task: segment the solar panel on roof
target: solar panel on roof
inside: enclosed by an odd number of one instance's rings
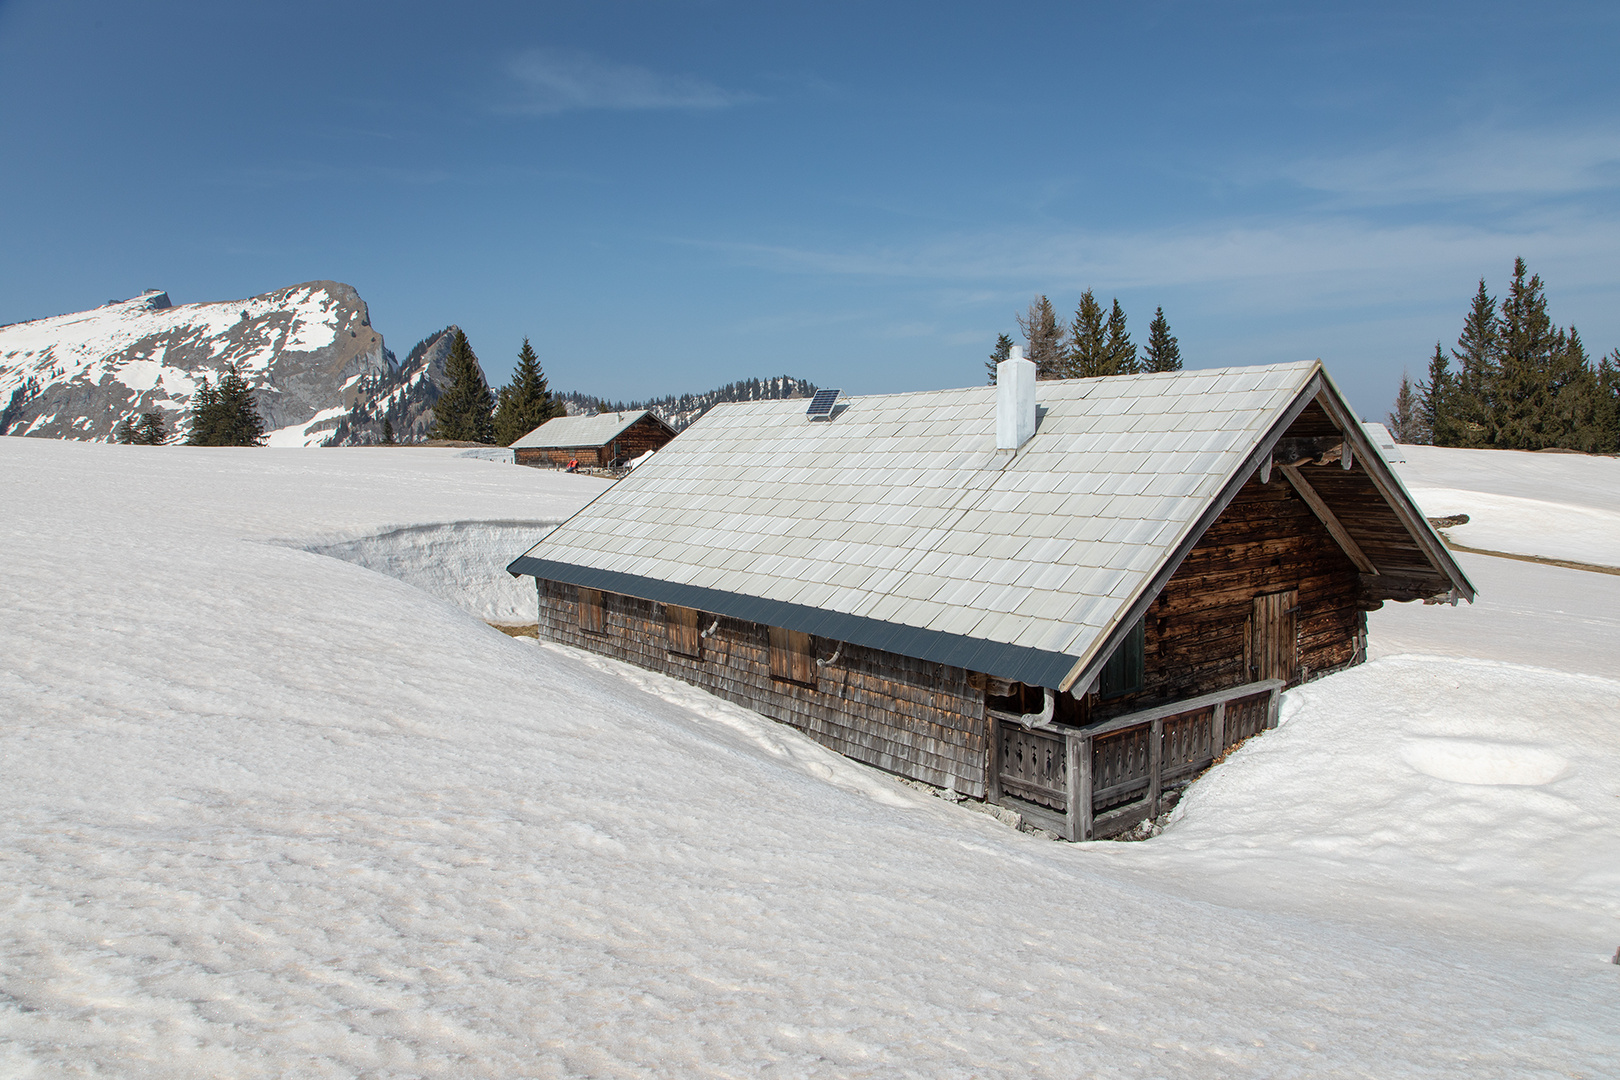
[[[819,389],[815,393],[805,414],[812,418],[821,418],[830,419],[835,401],[841,393],[841,389]]]

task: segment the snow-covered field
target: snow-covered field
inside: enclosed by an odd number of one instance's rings
[[[685,685],[584,654],[509,638],[479,621],[531,621],[526,597],[499,580],[509,538],[535,534],[603,489],[598,480],[454,458],[454,451],[144,448],[0,438],[0,1000],[0,1076],[1299,1076],[1615,1076],[1620,1051],[1620,869],[1620,688],[1611,576],[1470,556],[1480,607],[1391,606],[1373,618],[1379,660],[1289,693],[1283,727],[1247,745],[1197,785],[1167,832],[1148,843],[1069,845],[1018,832],[828,753],[793,732]],[[1578,503],[1497,483],[1487,459],[1471,477],[1406,473],[1410,486]],[[1569,608],[1556,619],[1531,610],[1537,595]],[[1487,622],[1464,622],[1511,592]]]
[[[1443,530],[1453,541],[1470,548],[1620,568],[1620,459],[1595,456],[1401,446],[1407,462],[1396,467],[1409,489],[1431,517],[1469,514],[1469,523]],[[1455,556],[1481,592],[1476,602],[1439,617],[1433,609],[1413,604],[1390,604],[1371,617],[1370,653],[1375,656],[1412,651],[1515,662],[1620,679],[1620,576],[1464,553]]]
[[[1511,451],[1445,449],[1426,446],[1401,447],[1408,462],[1398,467],[1405,483],[1432,517],[1468,513],[1469,523],[1445,530],[1452,541],[1472,548],[1594,564],[1620,570],[1620,458]]]

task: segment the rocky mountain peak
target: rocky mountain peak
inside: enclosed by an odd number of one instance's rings
[[[331,281],[310,281],[242,300],[174,305],[165,291],[155,289],[95,309],[0,327],[0,434],[108,441],[121,418],[152,410],[165,415],[170,427],[183,431],[191,396],[205,378],[214,381],[233,364],[252,388],[273,445],[310,445],[329,440],[340,419],[360,403],[362,382],[379,382],[394,367],[381,335],[371,326],[368,308],[352,285]]]

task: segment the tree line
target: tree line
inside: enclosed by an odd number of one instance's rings
[[[674,395],[643,401],[612,401],[576,391],[559,394],[560,399],[581,413],[622,412],[649,410],[678,431],[684,430],[716,405],[722,403],[811,398],[819,387],[807,380],[787,375],[763,378],[755,378],[736,381],[703,393]]]
[[[1148,341],[1138,351],[1129,334],[1126,315],[1116,297],[1106,314],[1090,288],[1082,293],[1073,320],[1060,321],[1047,295],[1036,296],[1025,313],[1014,316],[1025,339],[1025,357],[1036,364],[1037,379],[1080,378],[1182,370],[1178,338],[1172,334],[1161,305],[1150,323]],[[986,364],[989,383],[996,383],[996,365],[1007,358],[1016,341],[1003,332]]]
[[[1388,423],[1397,442],[1443,446],[1532,450],[1558,448],[1588,452],[1620,452],[1620,348],[1592,363],[1575,326],[1562,328],[1553,324],[1540,275],[1530,275],[1524,259],[1517,258],[1508,291],[1499,301],[1490,295],[1482,277],[1456,344],[1449,352],[1439,341],[1428,363],[1427,378],[1415,384],[1404,374]]]
[[[434,405],[434,422],[429,438],[507,445],[549,420],[566,412],[560,398],[550,393],[546,379],[528,338],[524,339],[510,383],[492,393],[464,332],[458,330],[445,361],[445,388]],[[267,434],[248,385],[235,365],[228,365],[215,385],[205,376],[191,399],[187,445],[212,446],[262,446]],[[161,412],[147,412],[122,420],[114,429],[115,440],[123,444],[162,445],[172,438]],[[384,417],[382,444],[393,445],[396,441],[391,418]]]

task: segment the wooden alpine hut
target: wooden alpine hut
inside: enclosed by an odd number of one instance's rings
[[[648,410],[554,417],[512,443],[516,464],[563,467],[576,460],[582,467],[605,467],[635,459],[648,451],[661,449],[677,434],[672,427]]]
[[[1236,742],[1276,723],[1280,689],[1364,660],[1367,612],[1390,600],[1474,598],[1472,586],[1372,443],[1319,362],[1042,382],[1016,351],[991,387],[828,400],[723,404],[508,566],[537,580],[540,636],[671,674],[800,729],[839,752],[894,773],[1013,807],[1073,840],[1113,835],[1162,810],[1175,792]]]

